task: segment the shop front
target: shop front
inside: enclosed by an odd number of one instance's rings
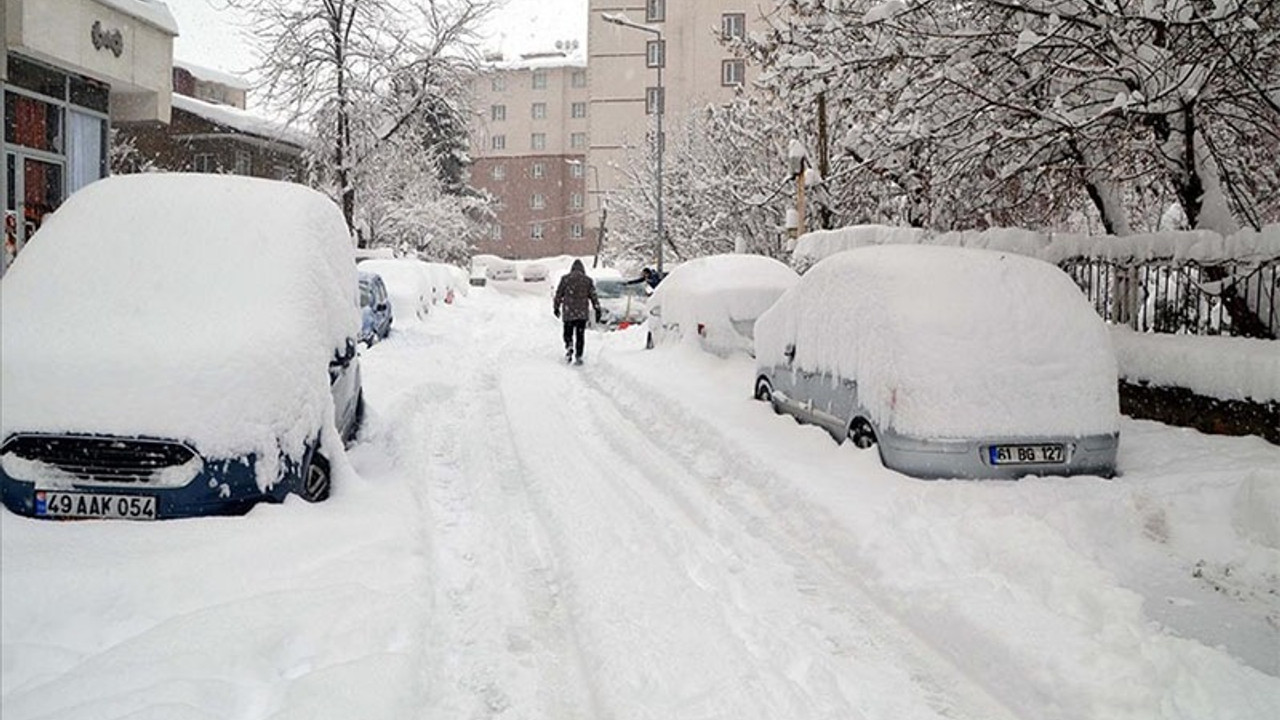
[[[112,123],[168,123],[173,38],[177,31],[165,4],[151,0],[59,0],[58,4],[31,0],[4,0],[5,62],[3,68],[4,159],[5,237],[0,269],[2,274],[40,227],[46,215],[56,209],[67,196],[108,173],[108,130]]]

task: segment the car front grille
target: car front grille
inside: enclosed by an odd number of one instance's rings
[[[13,436],[0,449],[0,455],[12,454],[19,458],[48,465],[84,480],[114,483],[146,483],[153,479],[158,471],[187,464],[197,455],[187,446],[172,441],[107,437],[24,434]]]

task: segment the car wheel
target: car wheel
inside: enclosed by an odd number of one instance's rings
[[[864,449],[869,448],[876,444],[877,440],[874,430],[868,421],[862,418],[857,418],[851,424],[848,431],[848,437],[857,448]]]
[[[303,475],[301,487],[298,493],[300,497],[309,502],[321,502],[329,498],[331,487],[331,476],[330,465],[326,458],[317,451],[313,451],[310,460]]]
[[[771,383],[765,378],[760,378],[757,382],[755,393],[755,399],[769,403],[775,414],[781,414],[782,411],[778,404],[773,397]]]

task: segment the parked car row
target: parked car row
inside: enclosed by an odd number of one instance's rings
[[[239,513],[262,501],[282,501],[290,492],[317,502],[331,493],[330,455],[355,437],[363,414],[363,396],[357,341],[361,333],[357,271],[346,225],[338,208],[323,194],[297,184],[226,175],[144,174],[109,177],[77,191],[50,217],[6,275],[0,295],[3,391],[0,395],[0,499],[12,512],[42,518],[111,518],[152,519]]]
[[[441,263],[432,263],[409,257],[365,259],[359,263],[361,287],[361,304],[364,322],[360,340],[371,346],[388,335],[393,322],[398,318],[402,326],[426,318],[434,305],[441,303],[452,304],[457,296],[467,293],[466,272],[459,268]]]
[[[1105,326],[1069,277],[1052,264],[1012,253],[919,245],[865,247],[832,255],[799,276],[782,264],[764,257],[736,255],[704,257],[676,267],[648,300],[647,346],[692,341],[717,355],[744,352],[756,357],[753,396],[801,422],[825,428],[839,443],[849,439],[859,448],[876,447],[885,466],[920,478],[1013,478],[1031,474],[1113,476],[1119,440],[1117,364]]]

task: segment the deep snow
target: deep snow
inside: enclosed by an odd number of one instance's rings
[[[108,522],[49,523],[0,513],[0,717],[27,718],[555,718],[802,718],[1248,719],[1280,717],[1280,449],[1255,438],[1213,437],[1147,422],[1123,421],[1119,479],[1043,478],[1009,482],[923,482],[884,470],[873,455],[776,415],[752,399],[749,358],[720,359],[684,346],[645,351],[640,329],[588,337],[586,367],[565,367],[545,284],[493,283],[364,352],[368,422],[347,463],[339,456],[334,497],[326,503],[259,507],[246,517],[143,524]]]

